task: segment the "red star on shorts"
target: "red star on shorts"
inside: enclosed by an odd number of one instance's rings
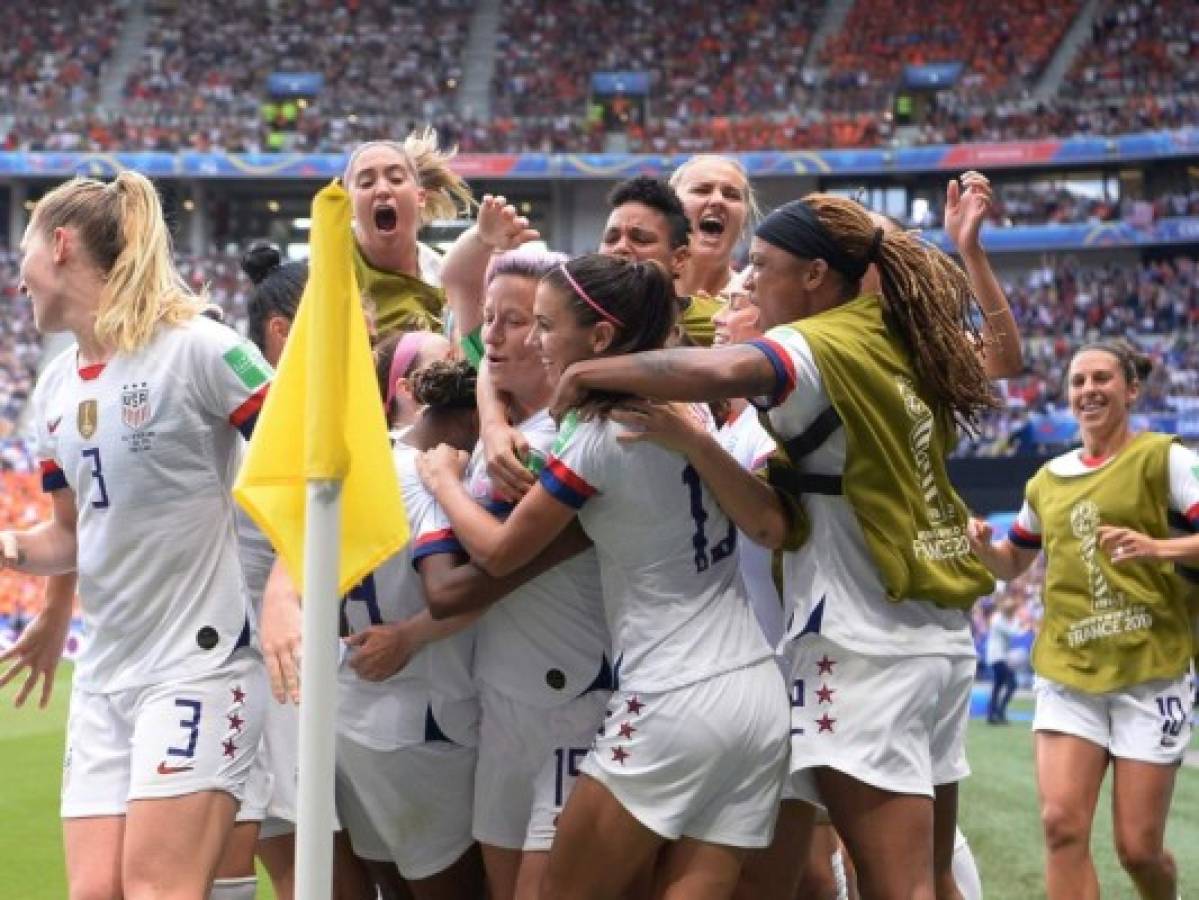
[[[232,688],[233,702],[239,704],[244,703],[246,698],[245,692],[239,687]]]
[[[819,703],[833,703],[832,695],[835,693],[835,689],[831,689],[826,685],[822,685],[816,692]]]
[[[829,717],[826,712],[821,718],[815,721],[819,727],[818,733],[828,732],[833,734],[834,730],[833,725],[837,720]]]
[[[826,654],[817,662],[818,672],[819,675],[831,675],[836,661],[831,659]]]
[[[631,739],[632,735],[637,729],[627,722],[621,725],[619,731],[620,736],[625,739]]]
[[[630,714],[636,715],[640,713],[644,707],[644,704],[635,696],[627,701],[627,707]]]
[[[618,746],[612,750],[612,761],[618,762],[623,765],[625,761],[630,755],[626,750],[619,746]]]
[[[240,719],[236,712],[228,716],[230,728],[235,731],[240,731],[244,724],[244,720]]]
[[[224,756],[228,758],[234,757],[237,749],[233,739],[228,739],[223,742]]]

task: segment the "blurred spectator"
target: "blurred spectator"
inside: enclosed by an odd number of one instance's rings
[[[1126,96],[1182,93],[1199,91],[1199,5],[1192,0],[1107,0],[1093,20],[1091,40],[1078,54],[1064,87],[1072,96],[1121,99]]]
[[[37,3],[4,4],[5,41],[0,51],[0,113],[21,112],[47,114],[93,106],[98,101],[101,68],[111,55],[116,39],[119,4],[113,0],[97,0],[84,4],[59,0],[47,0]]]
[[[828,111],[886,110],[905,66],[958,61],[965,66],[953,93],[984,96],[991,100],[1025,94],[1042,72],[1080,6],[1080,0],[1013,0],[984,6],[965,0],[931,3],[914,0],[892,0],[886,3],[855,2],[842,28],[825,43],[819,56],[826,70],[821,87],[819,104]]]

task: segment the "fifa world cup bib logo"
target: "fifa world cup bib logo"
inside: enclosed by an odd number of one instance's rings
[[[1090,500],[1082,500],[1071,509],[1070,520],[1072,532],[1079,541],[1080,557],[1087,572],[1094,612],[1110,611],[1122,605],[1122,597],[1113,591],[1110,584],[1097,564],[1096,557],[1098,546],[1097,532],[1100,522],[1100,512],[1097,504]]]
[[[952,505],[946,502],[938,488],[934,475],[931,453],[931,446],[934,428],[934,418],[927,404],[919,397],[910,381],[903,377],[897,377],[896,384],[908,414],[912,421],[912,426],[909,432],[909,443],[919,480],[919,484],[931,525],[938,526],[953,524],[955,517]]]

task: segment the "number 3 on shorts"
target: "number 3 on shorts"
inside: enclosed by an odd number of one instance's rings
[[[180,698],[175,700],[175,706],[191,710],[191,717],[179,720],[179,726],[188,732],[187,743],[186,747],[170,747],[167,751],[167,755],[188,758],[193,757],[198,739],[199,726],[201,718],[202,705],[200,701]]]

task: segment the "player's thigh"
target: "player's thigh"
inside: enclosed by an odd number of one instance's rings
[[[126,894],[131,899],[167,890],[190,890],[208,885],[214,875],[223,849],[232,828],[237,802],[225,791],[204,791],[177,797],[130,800],[127,813],[122,871]]]
[[[785,799],[781,802],[771,846],[764,848],[750,850],[746,855],[741,869],[736,895],[741,900],[793,900],[802,877],[812,840],[817,809],[809,803],[796,799]]]
[[[684,837],[668,846],[665,851],[663,863],[657,870],[658,885],[655,895],[662,900],[724,900],[733,896],[747,849],[706,842]]]
[[[94,816],[90,817],[65,819],[63,823],[64,845],[70,900],[119,900],[122,896],[121,865],[125,826],[125,816]]]
[[[543,883],[542,897],[546,900],[583,900],[620,897],[642,869],[647,866],[665,841],[635,818],[604,785],[587,774],[578,779],[559,821],[557,834],[549,859]]]

